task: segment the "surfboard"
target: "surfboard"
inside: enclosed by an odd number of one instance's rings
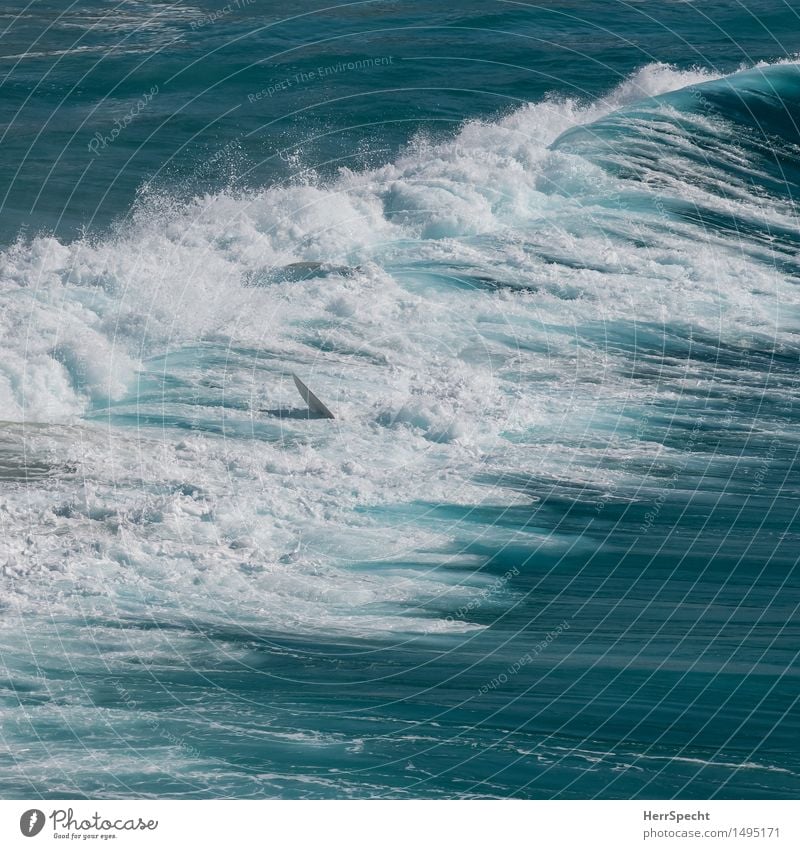
[[[292,373],[292,376],[299,393],[308,406],[310,410],[326,418],[331,419],[335,418],[333,414],[319,398],[300,380],[296,374]]]

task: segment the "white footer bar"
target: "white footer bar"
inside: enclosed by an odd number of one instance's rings
[[[448,847],[459,849],[555,849],[626,849],[630,847],[745,847],[795,849],[800,845],[800,803],[795,801],[426,801],[22,801],[0,801],[0,847],[48,845],[110,845],[118,847],[195,847],[307,849],[437,849]]]

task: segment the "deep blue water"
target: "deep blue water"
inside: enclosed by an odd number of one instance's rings
[[[0,171],[0,420],[0,796],[23,797],[795,798],[800,792],[798,685],[798,409],[800,114],[800,18],[783,2],[466,2],[364,2],[316,8],[306,3],[98,3],[5,5],[0,18],[0,90],[3,107]],[[336,413],[335,422],[307,417],[289,375],[296,371]]]

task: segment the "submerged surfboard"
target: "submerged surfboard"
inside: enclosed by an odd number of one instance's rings
[[[331,419],[335,418],[333,414],[319,398],[298,378],[296,374],[292,373],[293,380],[301,396],[308,406],[310,410],[326,418]]]

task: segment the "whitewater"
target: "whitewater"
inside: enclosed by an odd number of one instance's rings
[[[605,748],[600,727],[616,728],[618,706],[606,706],[586,739],[572,725],[591,704],[582,695],[546,733],[511,732],[535,713],[518,702],[533,686],[552,702],[560,672],[604,669],[628,638],[640,648],[619,674],[654,669],[678,677],[688,662],[700,676],[788,670],[791,572],[781,566],[781,534],[792,534],[797,493],[795,407],[798,328],[796,170],[800,139],[791,111],[800,101],[799,66],[789,61],[752,65],[733,75],[650,63],[594,101],[552,95],[494,118],[468,120],[445,140],[419,131],[400,156],[376,168],[340,168],[332,179],[297,161],[291,179],[257,189],[228,189],[183,200],[143,184],[136,203],[110,230],[70,240],[24,233],[0,255],[0,431],[2,623],[0,641],[5,672],[4,740],[28,753],[0,782],[5,794],[47,785],[47,793],[229,795],[397,795],[422,787],[469,796],[526,792],[510,765],[533,757],[552,778],[540,792],[582,793],[585,765],[613,761],[603,787],[629,794],[631,775],[679,795],[699,769],[720,769],[734,792],[743,769],[780,777],[784,793],[799,789],[797,764],[775,753],[722,751],[735,722],[696,752],[676,743],[670,729],[646,747],[632,734],[627,752]],[[501,762],[469,773],[488,716],[502,715],[510,697],[513,714],[492,744]],[[771,643],[728,644],[732,633],[758,633],[750,604],[785,625]],[[735,569],[709,567],[723,538],[732,557],[755,556],[754,573],[734,592]],[[295,372],[335,413],[333,421],[306,418],[290,373]],[[273,766],[260,768],[235,748],[237,734],[268,748]],[[693,547],[712,574],[660,555]],[[426,786],[424,759],[409,748],[442,755]],[[353,684],[353,703],[330,705],[330,693]],[[700,628],[714,647],[707,653],[685,642]],[[376,768],[346,766],[347,756],[366,751]],[[127,734],[154,740],[145,756],[125,742]],[[547,643],[528,665],[519,662],[532,641]],[[485,692],[501,673],[510,683],[504,695]],[[737,536],[742,515],[764,534]],[[667,577],[678,594],[659,607]],[[627,610],[621,632],[608,631],[613,617]],[[425,714],[397,713],[410,698]],[[457,761],[461,785],[442,778]],[[664,758],[677,773],[660,785]],[[707,676],[692,694],[704,704]],[[19,718],[20,697],[36,722]],[[373,738],[389,749],[369,755]],[[531,667],[546,677],[522,681]]]

